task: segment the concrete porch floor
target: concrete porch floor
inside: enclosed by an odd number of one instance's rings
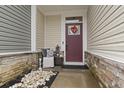
[[[51,88],[99,88],[100,86],[99,87],[98,83],[89,70],[75,69],[66,69],[59,67],[56,67],[54,68],[43,69],[46,70],[52,70],[59,71],[59,74],[58,75],[51,86]]]

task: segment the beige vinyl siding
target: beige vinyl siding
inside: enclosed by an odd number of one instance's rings
[[[124,58],[124,6],[114,5],[102,5],[100,6],[89,6],[88,11],[88,51],[91,51],[95,53],[99,53],[105,55],[117,56],[123,58]]]
[[[37,24],[36,29],[37,27],[36,36],[36,48],[37,50],[43,48],[44,48],[44,15],[39,11],[41,10],[37,9],[37,23],[36,21]]]
[[[46,16],[46,21],[45,36],[45,47],[48,48],[56,48],[54,47],[58,44],[61,45],[61,16],[57,15],[54,15],[50,16]]]
[[[10,5],[12,6],[6,5],[7,6],[3,5],[0,5],[0,53],[13,52],[32,51],[31,50],[31,6],[19,5]]]

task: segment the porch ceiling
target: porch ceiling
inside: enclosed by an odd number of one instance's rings
[[[88,8],[88,5],[39,5],[38,7],[43,14],[53,11],[57,11],[61,12],[62,11],[73,10],[86,9]]]

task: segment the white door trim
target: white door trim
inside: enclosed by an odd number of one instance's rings
[[[62,14],[61,19],[61,23],[62,21],[61,26],[61,50],[65,51],[64,52],[64,65],[84,65],[85,64],[84,59],[85,61],[84,56],[84,51],[88,50],[87,49],[87,11],[83,11],[85,10],[81,11],[77,11],[70,13]],[[82,32],[83,30],[82,35],[83,33],[82,37],[83,41],[82,39],[83,43],[82,42],[83,47],[82,45],[83,49],[82,47],[83,51],[82,50],[83,57],[82,55],[83,62],[66,62],[66,52],[65,43],[66,45],[65,38],[65,17],[73,17],[74,16],[82,16],[83,20],[82,27],[82,29],[83,27]]]

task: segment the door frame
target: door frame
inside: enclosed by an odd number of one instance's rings
[[[84,11],[84,10],[80,11],[75,11],[74,13],[74,11],[70,13],[69,11],[69,13],[65,13],[61,15],[61,50],[64,51],[64,65],[84,65],[85,64],[84,59],[85,61],[84,57],[84,53],[87,49],[87,10]],[[66,62],[66,51],[65,44],[66,44],[65,40],[66,42],[65,37],[65,18],[68,17],[74,17],[75,16],[82,16],[82,35],[83,33],[82,37],[83,41],[82,39],[82,50],[83,48],[82,54],[83,56],[82,57],[83,61],[81,62]]]

